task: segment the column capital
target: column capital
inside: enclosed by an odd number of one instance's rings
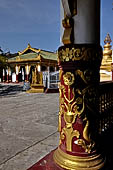
[[[58,52],[58,63],[61,63],[59,64],[66,62],[64,63],[71,62],[80,62],[82,61],[87,62],[96,61],[96,62],[98,61],[100,63],[102,59],[102,47],[100,45],[92,44],[74,44],[72,45],[67,45],[59,47]]]

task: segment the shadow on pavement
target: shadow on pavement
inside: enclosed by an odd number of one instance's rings
[[[20,92],[22,92],[23,88],[23,86],[21,85],[11,85],[7,84],[9,85],[0,84],[0,96],[5,96],[9,95],[7,96],[11,95],[15,95]]]

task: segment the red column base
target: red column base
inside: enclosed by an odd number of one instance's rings
[[[53,155],[54,151],[51,152],[39,161],[27,170],[66,170],[62,168],[55,164],[55,162],[53,160]]]

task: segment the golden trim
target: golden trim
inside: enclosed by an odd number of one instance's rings
[[[68,128],[68,127],[64,128],[63,127],[61,134],[61,136],[64,135],[66,136],[66,147],[67,151],[73,152],[72,151],[72,141],[73,137],[79,138],[80,136],[80,134],[78,130],[73,130],[73,128],[71,127]]]
[[[70,86],[74,83],[75,77],[74,79],[74,74],[70,72],[66,72],[63,76],[64,84]]]
[[[107,160],[103,159],[104,158],[100,155],[102,154],[95,154],[91,156],[82,157],[78,156],[73,156],[68,154],[64,152],[59,148],[54,152],[53,158],[56,163],[61,167],[69,170],[93,170],[102,169],[100,168],[104,167],[105,161]]]
[[[87,46],[85,45],[81,46],[77,45],[75,46],[71,46],[67,45],[69,46],[63,46],[59,48],[58,53],[58,62],[62,62],[75,61],[81,61],[79,60],[88,61],[93,61],[98,60],[96,61],[101,61],[102,57],[102,50],[100,46],[96,46],[98,47],[91,45],[92,46],[88,45]]]
[[[76,142],[76,144],[80,146],[84,149],[86,153],[91,153],[91,152],[95,145],[95,142],[90,142],[89,146],[88,144],[86,144],[85,140],[81,139],[77,139]]]
[[[27,48],[25,48],[21,53],[20,51],[18,52],[20,56],[21,55],[24,54],[28,49],[32,50],[34,52],[38,53],[42,50],[38,49],[36,49],[32,48],[30,44],[28,44]]]
[[[12,63],[21,62],[26,62],[29,61],[27,62],[31,61],[29,62],[36,61],[40,61],[40,59],[38,58],[34,59],[20,59],[16,60],[8,61],[8,63]]]
[[[34,62],[32,61],[36,62],[40,62],[48,65],[49,62],[49,65],[57,64],[57,59],[56,61],[54,60],[43,59],[42,57],[36,57],[38,58],[29,59],[25,59],[11,60],[9,58],[8,63],[15,63],[28,62]]]

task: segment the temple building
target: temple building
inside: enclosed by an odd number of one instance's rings
[[[58,54],[53,52],[42,50],[43,49],[32,48],[30,44],[28,44],[27,48],[26,48],[22,51],[17,53],[16,56],[12,57],[11,57],[7,60],[8,64],[7,68],[2,70],[4,71],[3,72],[1,80],[4,82],[10,83],[11,82],[17,82],[15,83],[22,82],[29,82],[32,84],[37,81],[36,79],[36,75],[34,79],[34,76],[37,72],[41,74],[42,72],[42,85],[43,83],[44,87],[49,88],[50,86],[49,82],[50,80],[50,73],[53,73],[57,71],[58,71],[57,55]],[[113,70],[112,67],[113,67],[112,62],[112,58],[111,39],[109,34],[108,33],[104,41],[105,45],[104,46],[103,53],[103,57],[100,69],[100,81],[109,81],[113,80],[112,75]],[[57,78],[59,77],[58,72],[56,74],[58,75]]]
[[[23,52],[18,52],[18,55],[14,57],[8,59],[8,61],[9,67],[5,70],[3,70],[3,82],[20,82],[24,81],[32,83],[33,81],[33,72],[37,71],[36,70],[39,72],[45,72],[44,76],[45,74],[46,76],[49,72],[53,72],[58,70],[57,61],[57,53],[52,52],[39,49],[34,48],[33,49],[29,43],[27,47],[27,48],[22,51]]]
[[[112,47],[110,43],[112,42],[109,34],[108,33],[104,41],[105,45],[104,46],[103,53],[103,57],[100,69],[100,81],[111,81],[112,79],[112,72],[111,68],[112,60],[112,51],[111,47]]]

